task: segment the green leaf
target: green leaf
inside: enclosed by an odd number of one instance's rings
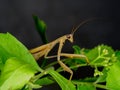
[[[77,54],[85,54],[89,52],[90,50],[89,49],[81,48],[77,45],[73,45],[74,53]]]
[[[53,83],[55,82],[47,77],[43,77],[45,78],[38,79],[35,83],[36,84],[38,84],[42,86],[43,85],[48,85]]]
[[[12,56],[13,55],[10,55],[1,45],[0,47],[0,53],[1,51],[0,56],[0,69],[1,71],[3,67],[5,63],[5,62],[8,58]]]
[[[45,44],[49,42],[48,41],[46,35],[46,27],[47,27],[45,23],[45,22],[40,19],[39,18],[38,16],[34,15],[33,16],[33,17],[35,24],[37,30],[41,38],[43,43]],[[44,67],[46,65],[47,61],[47,59],[44,59],[41,65],[41,67]]]
[[[32,68],[30,64],[26,64],[26,63],[22,61],[17,59],[18,58],[11,58],[7,60],[3,69],[1,73],[0,82],[0,90],[18,90],[18,89],[20,90],[24,85],[28,83],[31,78],[32,77],[33,77],[36,71],[34,68]]]
[[[2,64],[5,64],[6,60],[11,57],[15,57],[20,58],[20,60],[27,63],[28,64],[32,65],[32,68],[34,68],[38,70],[40,70],[41,69],[36,62],[34,58],[23,44],[16,39],[15,37],[8,33],[5,34],[1,33],[0,34],[0,53],[1,51],[0,56],[0,66],[1,68]]]
[[[106,84],[109,89],[112,90],[120,90],[120,61],[117,61],[117,62],[113,64],[110,68],[110,69],[107,74],[108,74],[106,81],[108,83]]]
[[[113,57],[114,51],[110,46],[104,45],[100,45],[96,47],[89,51],[86,55],[88,58],[90,62],[90,64],[95,64],[96,63],[101,65],[104,66],[110,62],[112,55]]]
[[[46,37],[46,25],[44,21],[40,20],[38,16],[34,15],[33,16],[33,17],[35,24],[37,30],[40,35],[42,40],[44,44],[48,43],[48,41]]]
[[[49,70],[49,72],[48,73],[54,78],[61,88],[63,90],[76,90],[76,89],[74,85],[75,84],[71,84],[73,83],[71,82],[65,78],[57,72],[53,70]]]
[[[95,82],[97,79],[97,77],[86,77],[85,79],[75,80],[74,81],[75,83],[84,82]]]
[[[73,47],[75,55],[76,54],[81,54],[81,49],[78,45],[74,45]]]
[[[117,58],[117,60],[119,60],[120,62],[120,51],[116,51],[115,54]]]
[[[96,90],[96,88],[91,84],[80,84],[82,85],[77,85],[77,90]]]

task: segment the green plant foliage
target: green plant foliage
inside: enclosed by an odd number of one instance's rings
[[[116,54],[117,60],[119,60],[120,62],[120,51],[116,50],[118,51],[115,51],[115,56]]]
[[[90,49],[82,48],[81,48],[77,45],[73,45],[74,53],[77,54],[83,54],[84,55],[90,51]]]
[[[8,33],[5,34],[1,33],[0,34],[0,42],[1,40],[0,45],[0,88],[1,88],[0,90],[8,90],[9,88],[11,89],[15,89],[13,88],[17,89],[21,88],[29,81],[32,76],[34,76],[35,73],[39,71],[43,71],[42,70],[38,65],[33,57],[22,43],[18,41],[15,37]],[[15,58],[17,59],[13,59],[13,57]],[[18,82],[19,80],[19,84]]]
[[[16,57],[21,59],[19,60],[23,60],[22,61],[27,63],[31,65],[32,65],[33,68],[36,68],[36,70],[40,70],[40,68],[33,57],[24,45],[15,38],[15,37],[8,33],[5,34],[1,33],[0,36],[0,53],[1,51],[0,56],[1,59],[0,60],[3,60],[1,62],[5,63],[7,59],[11,57]]]
[[[26,63],[16,58],[11,58],[7,60],[2,71],[0,79],[0,90],[18,90],[18,89],[20,90],[24,85],[28,83],[28,82],[31,78],[32,77],[33,77],[36,71],[35,69],[31,68],[31,65],[30,64],[26,64]]]
[[[120,61],[117,61],[117,62],[113,64],[110,68],[110,69],[107,74],[108,74],[107,79],[107,87],[112,90],[120,90]]]
[[[96,90],[96,89],[93,85],[89,84],[85,85],[85,84],[81,85],[77,85],[77,90]]]
[[[111,67],[113,67],[112,65],[119,59],[120,61],[120,53],[119,51],[115,52],[110,46],[104,45],[99,45],[92,49],[82,49],[78,46],[75,45],[73,48],[74,48],[74,53],[78,54],[82,54],[86,56],[87,56],[88,59],[90,63],[89,62],[89,66],[94,67],[94,76],[92,77],[96,77],[94,81],[92,81],[92,82],[87,79],[83,79],[79,81],[76,83],[74,84],[77,84],[79,86],[78,90],[80,89],[85,90],[87,90],[89,86],[91,87],[91,90],[94,90],[95,88],[93,89],[93,86],[95,86],[95,87],[107,89],[108,88],[104,85],[103,85],[99,83],[104,83],[106,82],[106,78],[108,79],[107,81],[110,82],[108,81],[110,78],[113,79],[112,76],[114,75],[110,74],[109,79],[108,78],[108,73],[107,73],[109,70],[110,73],[109,69],[112,69]],[[79,59],[72,59],[68,61],[69,62],[65,64],[71,65],[70,67],[72,68],[74,64],[75,69],[72,70],[74,70],[79,67],[75,67],[75,65],[81,67],[83,66],[87,66],[86,64],[82,63],[82,59],[81,58]],[[103,70],[99,71],[98,67],[99,69],[100,67],[104,69]],[[118,75],[116,70],[115,76],[116,75]],[[86,84],[82,85],[84,84],[80,82],[84,82]],[[114,70],[116,68],[118,67],[114,67]],[[119,90],[117,89],[119,88],[115,89],[115,90]],[[113,80],[109,81],[112,82],[112,81]],[[110,85],[109,85],[109,86],[113,87]],[[114,72],[111,72],[111,74],[112,73]],[[91,86],[89,85],[93,85]],[[77,62],[77,65],[76,64]],[[117,81],[116,82],[117,84]]]
[[[74,45],[73,47],[75,55],[76,54],[81,54],[81,49],[78,45]]]
[[[45,78],[38,79],[35,83],[41,85],[46,85],[53,84],[55,82],[47,77],[43,77]]]
[[[0,56],[0,69],[1,71],[6,61],[9,57],[11,57],[10,53],[7,52],[4,48],[0,46],[0,53],[1,51]]]
[[[113,60],[114,54],[114,50],[110,47],[106,45],[100,45],[90,50],[86,55],[87,56],[89,60],[91,65],[105,66],[109,66],[107,65],[111,63],[110,62],[115,61]],[[114,57],[114,59],[115,59],[115,58]]]
[[[73,85],[72,82],[69,81],[57,72],[53,70],[49,70],[49,72],[48,73],[54,78],[61,88],[63,90],[76,90],[75,87],[74,83]]]
[[[34,18],[35,25],[40,37],[41,37],[43,44],[49,43],[48,42],[46,35],[46,29],[47,27],[44,21],[39,18],[38,16],[34,15],[33,16],[33,20]],[[44,59],[41,65],[41,66],[43,69],[46,64],[47,62],[47,59]]]
[[[47,27],[45,23],[43,22],[45,21],[40,20],[38,16],[34,15],[33,16],[33,17],[35,24],[37,30],[40,35],[41,38],[44,44],[48,43],[48,41],[46,37],[46,27]]]

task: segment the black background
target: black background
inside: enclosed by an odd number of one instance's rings
[[[120,38],[119,40],[120,32],[120,11],[119,0],[69,0],[0,0],[0,32],[9,32],[12,34],[21,41],[24,45],[30,49],[39,45],[42,45],[42,41],[37,32],[35,29],[34,20],[33,22],[32,14],[34,14],[38,15],[41,19],[45,21],[47,25],[47,36],[49,41],[55,40],[57,38],[65,34],[66,34],[70,33],[74,25],[78,25],[81,22],[87,19],[95,17],[97,18],[101,18],[103,19],[94,20],[84,25],[80,28],[78,30],[75,34],[74,39],[74,44],[76,44],[82,47],[88,48],[92,48],[99,44],[106,44],[112,46],[115,50],[120,49]],[[69,46],[72,45],[68,43],[68,44],[65,45],[64,51],[70,51],[73,49]],[[49,89],[45,89],[43,90],[47,90]]]

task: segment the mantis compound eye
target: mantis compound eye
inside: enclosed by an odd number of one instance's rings
[[[68,35],[66,36],[68,40],[69,39],[71,38],[71,35]]]
[[[65,37],[71,42],[73,42],[73,36],[70,34]]]

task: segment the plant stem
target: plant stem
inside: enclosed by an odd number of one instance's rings
[[[44,67],[44,68],[48,68],[52,66],[53,66],[59,62],[57,61],[55,61],[51,63]]]
[[[104,85],[98,84],[93,84],[95,87],[103,89],[107,89],[108,88]]]
[[[42,64],[41,63],[41,68],[44,68],[46,64],[48,59],[45,59],[44,57]]]
[[[72,84],[80,85],[84,85],[82,84],[87,85],[92,85],[98,88],[105,89],[106,89],[108,88],[104,85],[98,84],[91,82],[86,82],[74,81],[75,80],[71,81],[74,83]]]
[[[44,70],[43,72],[35,76],[30,80],[33,82],[34,82],[43,76],[47,74],[47,71]]]

